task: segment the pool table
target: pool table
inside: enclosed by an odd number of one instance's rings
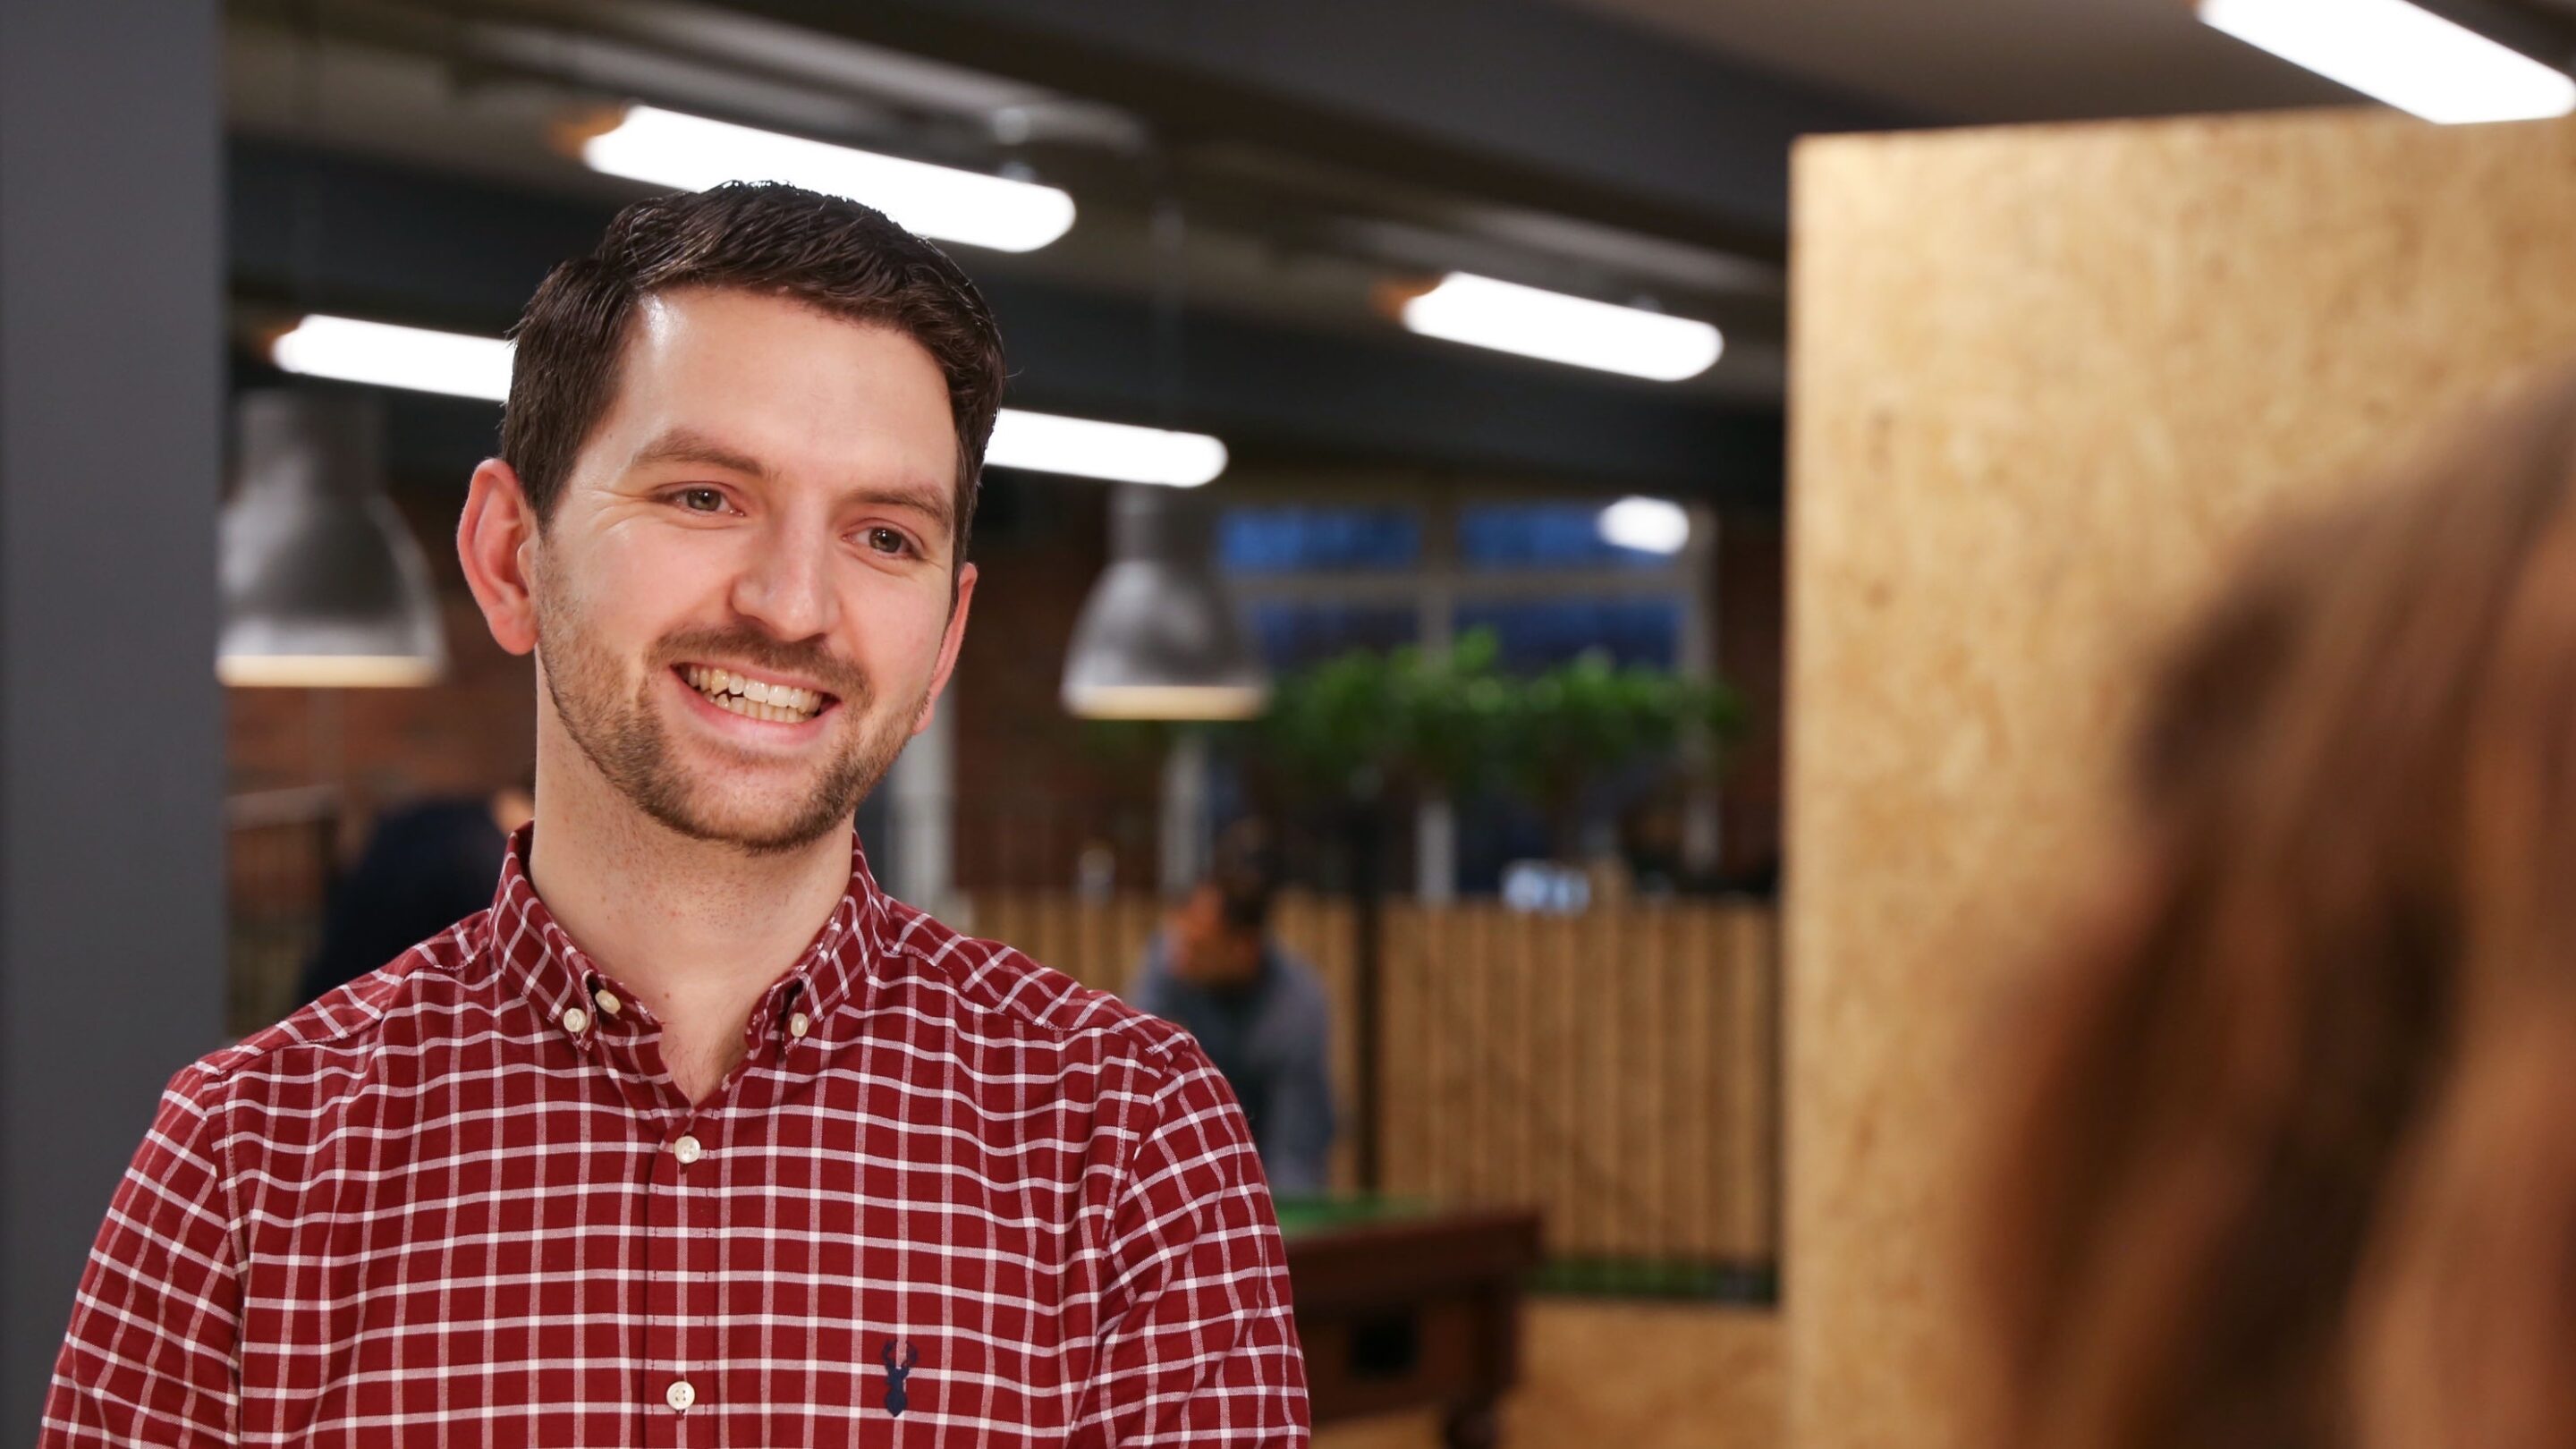
[[[1516,1378],[1522,1281],[1540,1261],[1541,1224],[1534,1210],[1450,1209],[1386,1198],[1283,1199],[1277,1205],[1308,1374],[1314,1423],[1420,1407],[1441,1410],[1445,1442],[1454,1449],[1484,1449],[1498,1442],[1497,1406]]]

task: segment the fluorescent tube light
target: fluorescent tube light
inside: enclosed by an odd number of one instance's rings
[[[216,671],[219,682],[230,687],[323,688],[398,688],[427,686],[437,682],[442,668],[437,659],[403,656],[341,655],[266,655],[232,654],[218,657]]]
[[[277,366],[292,373],[496,401],[507,400],[513,346],[504,340],[323,315],[307,316],[273,343],[270,355]]]
[[[1203,485],[1223,473],[1229,459],[1224,443],[1213,436],[1005,409],[998,416],[986,455],[987,464],[1126,482],[1188,488]]]
[[[315,314],[276,340],[271,357],[285,371],[363,383],[506,401],[513,348],[506,341]],[[1218,477],[1229,463],[1226,446],[1214,436],[1005,409],[999,412],[985,458],[990,465],[1146,484],[1195,488]]]
[[[1074,222],[1075,204],[1067,193],[1054,187],[892,157],[635,104],[616,127],[582,142],[581,159],[594,170],[658,185],[699,191],[731,180],[780,181],[864,202],[921,235],[1005,251],[1024,253],[1061,238]]]
[[[1605,542],[1622,548],[1667,555],[1679,553],[1689,542],[1690,522],[1686,509],[1668,500],[1634,496],[1623,498],[1603,509],[1597,519],[1597,535]]]
[[[2242,41],[2427,120],[2448,123],[2550,118],[2576,112],[2576,79],[2405,0],[2199,0],[2198,13],[2203,22]]]
[[[1067,711],[1080,718],[1107,720],[1212,722],[1248,719],[1260,715],[1270,699],[1267,687],[1251,685],[1089,685],[1069,682],[1062,687],[1060,698]]]
[[[1722,353],[1719,329],[1705,322],[1608,304],[1465,273],[1450,273],[1430,290],[1403,302],[1401,322],[1416,333],[1548,360],[1663,381],[1679,381],[1706,371]]]

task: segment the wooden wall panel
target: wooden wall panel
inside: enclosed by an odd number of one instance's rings
[[[1382,1034],[1386,1192],[1449,1201],[1537,1204],[1547,1213],[1550,1249],[1562,1254],[1769,1264],[1777,1254],[1779,1048],[1776,1015],[1777,929],[1767,908],[1701,903],[1640,904],[1567,917],[1536,917],[1477,902],[1437,908],[1396,901],[1385,909]],[[973,897],[974,928],[1092,986],[1121,987],[1162,916],[1152,897],[1086,902],[1064,893],[980,892]],[[1356,1092],[1355,935],[1350,906],[1328,897],[1286,895],[1273,914],[1277,939],[1315,966],[1334,1002],[1336,1090],[1347,1114]],[[1337,1153],[1335,1182],[1357,1182],[1349,1131]]]
[[[2344,488],[2482,395],[2576,349],[2576,125],[2442,127],[2358,112],[1833,139],[1802,144],[1795,168],[1791,519],[1790,1004],[1789,1412],[1798,1449],[1965,1447],[1982,1441],[1972,1301],[1956,1264],[1974,1090],[2002,1042],[1979,1034],[1990,993],[2049,939],[2115,830],[2109,770],[2138,698],[2142,662],[2207,591],[2262,518]]]

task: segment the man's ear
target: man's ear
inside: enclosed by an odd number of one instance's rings
[[[940,652],[932,681],[911,733],[917,735],[927,729],[934,719],[938,702],[953,671],[964,636],[978,572],[975,565],[968,563],[960,566],[953,605],[943,635]]]
[[[537,540],[537,521],[515,470],[503,460],[487,457],[474,472],[459,526],[457,547],[465,579],[497,644],[515,656],[530,653],[537,643],[536,618],[528,559]]]

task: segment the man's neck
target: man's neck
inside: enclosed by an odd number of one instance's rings
[[[531,881],[552,916],[582,950],[637,997],[663,1025],[662,1053],[681,1090],[693,1102],[703,1099],[742,1057],[744,1027],[756,1002],[812,941],[848,887],[851,849],[850,826],[795,850],[763,855],[683,836],[642,813],[588,766],[588,761],[541,761],[536,826],[528,866]]]

